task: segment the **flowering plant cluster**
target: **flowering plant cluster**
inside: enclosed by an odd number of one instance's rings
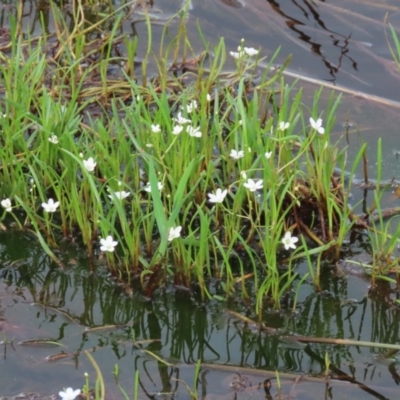
[[[295,250],[293,257],[302,257],[308,242],[298,238],[299,234],[308,235],[303,227],[302,205],[308,201],[309,209],[329,198],[331,180],[326,180],[326,171],[332,170],[336,153],[328,146],[333,117],[331,112],[322,119],[317,113],[318,93],[310,116],[305,117],[300,92],[292,103],[292,88],[282,84],[278,94],[274,85],[280,76],[272,67],[273,57],[262,79],[255,78],[264,59],[259,49],[245,46],[243,39],[235,51],[230,52],[236,70],[228,75],[220,74],[217,59],[225,60],[226,52],[222,42],[208,71],[199,68],[196,82],[193,86],[188,81],[198,60],[187,68],[182,61],[182,70],[169,80],[169,71],[160,71],[159,81],[148,80],[145,88],[127,74],[123,92],[128,86],[129,100],[106,95],[103,99],[114,98],[107,106],[107,115],[94,121],[83,119],[80,106],[44,94],[36,101],[39,106],[29,129],[36,132],[29,137],[29,147],[25,135],[18,139],[7,124],[3,124],[5,140],[16,146],[4,149],[9,155],[9,159],[2,160],[3,170],[2,200],[3,218],[14,218],[22,226],[23,217],[34,227],[46,251],[54,260],[58,257],[50,250],[57,241],[56,229],[68,238],[78,230],[91,257],[101,251],[99,260],[106,259],[110,268],[120,276],[129,277],[146,269],[151,273],[155,265],[167,264],[168,273],[178,270],[184,284],[190,281],[195,270],[200,282],[224,267],[224,276],[233,276],[230,261],[236,256],[246,254],[255,271],[263,264],[266,277],[277,267],[280,255]],[[275,95],[280,96],[279,108],[269,104]],[[329,207],[324,205],[320,210],[312,209],[313,214],[321,216]],[[92,98],[89,94],[76,93],[81,99]],[[328,181],[322,189],[312,184]],[[318,246],[326,243],[315,236]],[[78,92],[88,85],[77,85]],[[76,68],[70,68],[70,74],[76,74]],[[103,84],[100,91],[108,86]]]

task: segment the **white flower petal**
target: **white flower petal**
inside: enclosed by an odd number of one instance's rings
[[[170,229],[168,233],[168,241],[171,241],[175,239],[180,237],[180,233],[182,228],[181,226],[178,226],[174,228],[173,227],[171,228]]]
[[[242,150],[236,151],[238,150],[232,149],[230,153],[230,157],[237,160],[238,159],[242,158],[243,156],[244,158],[244,151]]]
[[[296,245],[295,244],[299,239],[296,237],[292,236],[291,232],[289,231],[287,231],[284,236],[282,240],[282,244],[283,243],[286,250],[287,250],[291,249],[289,248],[296,249]]]
[[[187,113],[192,113],[196,108],[197,110],[198,104],[196,100],[193,100],[190,104],[186,105],[186,109]]]
[[[188,136],[200,138],[202,135],[202,133],[198,127],[196,128],[195,128],[190,125],[189,125],[186,127],[187,133],[190,135]]]
[[[48,139],[48,141],[54,144],[56,144],[60,141],[58,141],[58,137],[54,134],[51,134],[51,135]]]
[[[176,118],[173,119],[176,123],[180,125],[184,125],[192,122],[191,121],[191,120],[184,117],[183,117],[181,112],[179,112]]]
[[[45,202],[41,204],[45,211],[50,213],[51,212],[55,212],[59,205],[59,202],[53,202],[55,201],[51,198],[49,198],[47,203],[45,203]]]
[[[63,400],[74,400],[81,392],[81,390],[79,389],[73,390],[72,388],[68,388],[64,391],[66,392],[61,391],[60,390],[59,395],[62,399]]]
[[[230,50],[230,54],[234,59],[238,59],[244,56],[245,52],[244,54],[244,51],[235,52],[231,51]],[[240,47],[239,48],[240,50]]]
[[[83,164],[85,168],[88,172],[93,172],[97,164],[94,160],[93,157],[91,157],[86,160],[83,160]]]
[[[152,124],[151,127],[152,132],[155,133],[160,133],[161,131],[160,125],[159,124],[155,125]]]
[[[12,204],[10,199],[8,198],[6,198],[1,201],[1,206],[6,209],[7,212],[11,212],[12,210]]]
[[[117,241],[114,241],[111,235],[108,235],[105,239],[103,238],[100,239],[100,243],[101,245],[100,250],[102,251],[113,252],[118,243]]]
[[[227,189],[223,190],[223,191],[219,188],[218,188],[215,193],[208,193],[210,203],[222,203],[224,200],[228,192]]]
[[[182,132],[183,128],[183,126],[181,125],[175,125],[172,131],[173,136],[174,135],[178,135]]]
[[[263,187],[263,181],[261,180],[256,181],[252,179],[248,179],[246,183],[244,183],[244,185],[249,191],[254,192],[257,190],[262,189]]]
[[[284,131],[285,130],[289,128],[290,124],[291,123],[287,122],[282,121],[280,122],[279,122],[278,126],[278,130]]]
[[[320,117],[316,122],[311,116],[310,118],[310,124],[313,129],[318,130],[316,131],[320,134],[324,134],[325,133],[325,129],[322,126],[322,120]]]
[[[125,191],[115,191],[114,194],[117,199],[122,200],[130,196],[130,193]],[[113,200],[113,196],[114,195],[110,194],[107,196],[112,200]]]
[[[258,54],[259,52],[260,51],[254,48],[244,47],[244,53],[248,56],[254,56]]]
[[[149,193],[151,193],[151,185],[149,181],[146,186],[144,188],[145,191]],[[158,189],[160,192],[163,188],[163,184],[160,182],[157,183]]]

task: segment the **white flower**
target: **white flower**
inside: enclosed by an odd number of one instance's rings
[[[182,228],[181,226],[177,226],[176,228],[171,227],[168,233],[168,241],[171,241],[175,239],[180,237],[180,233]]]
[[[251,57],[257,55],[259,52],[260,51],[254,48],[248,47],[241,48],[243,47],[239,46],[238,46],[237,50],[239,51],[237,52],[235,52],[231,51],[230,54],[233,58],[237,59],[241,58],[246,55],[247,56]]]
[[[178,135],[182,132],[183,128],[183,126],[181,125],[175,125],[172,131],[173,136],[174,135]]]
[[[146,186],[145,188],[144,186],[144,190],[149,193],[151,193],[151,185],[149,181]],[[161,191],[163,188],[163,184],[160,182],[157,183],[158,187],[158,191],[159,190]]]
[[[95,168],[97,164],[94,160],[93,157],[91,157],[86,160],[83,160],[83,164],[86,170],[90,172],[94,171]]]
[[[173,120],[180,125],[183,125],[191,122],[191,120],[184,117],[183,117],[181,112],[179,112],[176,119],[175,117]]]
[[[155,125],[152,124],[151,127],[152,132],[155,133],[160,133],[161,131],[160,125],[159,124]]]
[[[63,400],[74,400],[81,392],[81,390],[80,389],[74,390],[72,388],[68,388],[64,391],[66,392],[61,391],[60,390],[59,395],[62,399]]]
[[[270,159],[272,155],[272,151],[268,152],[266,152],[265,155],[266,158],[269,159]]]
[[[186,105],[186,109],[187,113],[192,113],[196,108],[197,110],[198,104],[196,100],[193,100],[190,104]]]
[[[290,124],[289,122],[285,122],[281,121],[282,122],[279,122],[278,126],[278,130],[284,131],[285,130],[289,128]]]
[[[223,192],[220,188],[218,188],[215,193],[208,193],[210,203],[222,203],[227,194],[227,190],[226,188]]]
[[[115,191],[114,194],[115,197],[120,200],[124,199],[130,195],[130,193],[129,192],[121,191]],[[113,195],[111,194],[108,195],[108,196],[111,200],[113,199]]]
[[[244,47],[244,49],[243,49],[246,55],[252,57],[250,56],[254,56],[258,54],[259,52],[260,51],[254,48]]]
[[[47,203],[42,203],[42,206],[46,212],[55,212],[59,205],[59,202],[53,202],[55,201],[51,198],[49,198]]]
[[[186,129],[188,134],[192,137],[195,137],[200,138],[202,135],[202,133],[198,127],[196,128],[190,125],[188,125]]]
[[[290,231],[287,231],[284,236],[282,240],[282,244],[283,243],[286,250],[291,249],[289,248],[295,249],[296,247],[295,243],[299,240],[297,237],[292,237],[292,235]]]
[[[249,190],[252,192],[254,192],[259,189],[262,189],[263,187],[263,182],[262,180],[258,180],[257,182],[252,179],[248,179],[246,183],[244,183],[244,186]]]
[[[237,160],[238,159],[242,158],[243,156],[244,158],[244,151],[242,150],[236,151],[238,150],[232,149],[230,153],[230,157]]]
[[[322,126],[322,120],[320,117],[316,122],[311,116],[310,118],[310,123],[312,128],[318,131],[319,134],[324,134],[325,130]]]
[[[241,58],[244,54],[244,52],[243,51],[237,52],[230,51],[230,55],[235,59],[237,59]]]
[[[51,134],[51,135],[48,139],[48,141],[54,144],[57,144],[58,142],[58,138],[55,134]]]
[[[107,239],[101,238],[100,241],[101,246],[100,249],[102,251],[113,252],[118,243],[117,241],[114,241],[111,235],[109,235],[105,238]]]
[[[7,212],[11,212],[12,208],[11,200],[8,198],[6,198],[1,201],[1,206],[6,209]]]
[[[211,95],[209,94],[207,94],[206,97],[207,102],[210,102],[211,100]]]

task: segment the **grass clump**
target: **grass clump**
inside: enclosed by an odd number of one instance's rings
[[[295,260],[307,257],[314,284],[319,288],[319,271],[312,266],[312,257],[338,259],[343,241],[356,221],[347,203],[351,185],[344,174],[347,166],[346,151],[331,143],[330,133],[340,99],[331,96],[324,112],[319,106],[322,91],[318,89],[310,109],[302,103],[302,90],[283,81],[282,72],[286,65],[279,69],[272,67],[277,51],[266,64],[259,50],[247,48],[241,41],[237,52],[228,53],[223,40],[213,47],[203,39],[205,51],[196,54],[186,36],[186,9],[173,16],[180,19],[177,35],[168,41],[165,30],[157,57],[151,42],[151,18],[144,8],[149,34],[147,52],[142,63],[136,60],[137,41],[118,36],[122,22],[138,8],[138,3],[128,9],[124,6],[93,23],[86,19],[84,5],[74,2],[74,22],[68,25],[54,3],[51,8],[56,28],[56,37],[23,38],[16,20],[11,27],[11,47],[1,57],[1,89],[3,97],[0,124],[2,132],[1,161],[1,194],[5,207],[21,227],[35,232],[47,253],[57,261],[54,250],[62,239],[78,238],[86,247],[93,268],[104,258],[115,277],[130,284],[133,277],[139,277],[145,295],[149,296],[170,278],[177,285],[188,287],[196,280],[203,298],[211,296],[207,278],[217,278],[216,298],[232,294],[239,287],[244,298],[250,298],[249,289],[256,291],[257,307],[260,313],[268,298],[277,309],[282,297],[296,281]],[[236,68],[229,73],[225,68],[227,56],[234,57]],[[148,61],[158,66],[158,74],[150,77],[147,73]],[[360,158],[360,154],[350,169],[353,175]]]

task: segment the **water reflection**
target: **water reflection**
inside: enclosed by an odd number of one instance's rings
[[[377,54],[381,49],[374,50],[370,48],[385,45],[386,39],[382,33],[383,29],[387,28],[383,21],[385,16],[383,12],[380,17],[371,18],[365,15],[366,11],[361,6],[357,12],[348,8],[355,8],[347,4],[343,6],[322,2],[317,3],[306,1],[279,2],[272,0],[267,0],[273,11],[279,15],[288,29],[278,28],[278,20],[270,18],[269,22],[274,23],[282,36],[291,40],[293,45],[311,53],[309,60],[315,60],[315,55],[323,64],[330,76],[322,78],[335,83],[339,77],[338,83],[371,93],[369,73],[375,73],[374,69],[380,67],[371,65],[371,61],[383,67],[398,84],[399,75],[387,50],[388,59]],[[371,36],[371,27],[378,29],[379,35]],[[314,65],[313,70],[319,70]],[[294,63],[300,60],[295,59]],[[289,34],[290,30],[294,34]],[[347,78],[342,76],[347,74]]]
[[[193,3],[193,9],[189,10],[188,32],[195,48],[199,41],[197,33],[197,19],[206,37],[213,43],[218,37],[225,36],[228,47],[235,49],[242,38],[246,38],[246,44],[257,48],[261,46],[264,54],[272,54],[278,46],[282,47],[280,61],[285,60],[288,54],[293,53],[293,58],[291,68],[301,74],[346,86],[351,89],[394,99],[394,89],[400,90],[399,72],[394,64],[389,50],[385,31],[388,27],[384,20],[387,12],[389,20],[400,33],[395,17],[398,7],[387,2],[370,5],[356,3],[351,5],[346,2],[327,2],[260,0],[208,0]],[[31,0],[21,1],[18,6],[11,2],[2,0],[0,10],[0,28],[9,28],[12,18],[22,15],[21,26],[29,35],[40,35],[43,29],[50,37],[55,31],[53,13],[58,10],[67,20],[70,30],[73,31],[72,20],[73,6],[71,2],[60,0],[53,2],[52,6],[46,1],[35,2]],[[118,10],[116,18],[121,14],[125,20],[116,35],[139,36],[146,42],[147,34],[143,16],[138,15],[140,10],[132,11],[130,2],[126,0],[105,3],[94,6],[85,6],[85,25],[98,23],[104,15],[109,15]],[[154,11],[152,20],[154,24],[153,41],[153,49],[158,48],[163,23],[181,7],[182,2],[177,0],[165,0],[148,3],[149,11]],[[107,32],[115,21],[112,18],[97,29],[98,37],[89,37],[88,41],[99,38],[101,33]],[[92,36],[97,33],[92,31]]]
[[[19,381],[18,388],[1,375],[0,386],[7,394],[24,391],[55,392],[67,384],[79,385],[90,365],[83,350],[90,351],[107,377],[116,362],[120,369],[119,383],[128,390],[132,387],[132,370],[139,370],[141,390],[147,399],[158,393],[188,393],[181,379],[192,383],[195,363],[199,360],[204,364],[200,381],[203,397],[217,395],[220,388],[210,374],[226,378],[224,392],[248,390],[248,384],[237,377],[228,366],[244,368],[241,374],[253,382],[257,381],[257,396],[265,395],[264,379],[250,375],[258,371],[275,371],[323,377],[326,370],[326,354],[331,364],[331,375],[357,384],[361,391],[379,393],[373,387],[385,387],[389,390],[400,381],[395,363],[384,357],[385,351],[368,347],[342,346],[331,344],[302,344],[281,339],[282,335],[293,334],[305,336],[343,338],[374,342],[397,343],[400,317],[399,310],[390,308],[381,296],[364,298],[366,282],[357,278],[344,279],[327,272],[322,283],[322,293],[316,293],[312,287],[305,286],[301,294],[296,316],[286,313],[265,312],[263,324],[281,330],[279,335],[273,335],[248,324],[226,310],[224,304],[210,301],[202,305],[192,293],[162,290],[154,301],[148,302],[137,294],[130,298],[106,276],[90,274],[79,252],[64,258],[74,258],[79,265],[68,270],[61,270],[48,259],[28,236],[23,247],[11,234],[1,237],[1,273],[3,280],[0,299],[4,320],[3,332],[8,339],[14,337],[15,351],[8,347],[7,354],[0,362],[3,367],[19,376],[22,366],[29,379]],[[21,340],[34,339],[43,337],[56,339],[65,347],[53,349],[17,345]],[[393,297],[393,292],[388,285],[382,284],[380,290]],[[61,354],[53,363],[45,362],[46,357]],[[116,390],[112,379],[106,378],[109,390]],[[241,313],[255,319],[255,315],[240,308]],[[271,391],[275,394],[276,384],[273,380]],[[219,372],[212,369],[221,366]]]

